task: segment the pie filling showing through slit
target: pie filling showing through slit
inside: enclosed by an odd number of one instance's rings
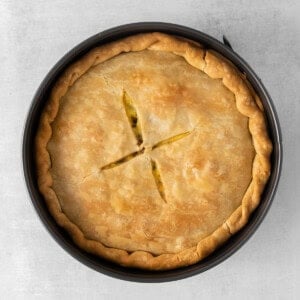
[[[251,213],[259,204],[264,187],[270,174],[270,156],[272,145],[268,136],[263,109],[254,90],[234,65],[219,54],[188,40],[160,33],[148,33],[132,36],[95,48],[66,69],[53,88],[41,117],[35,142],[38,185],[50,212],[58,224],[68,232],[78,246],[86,251],[123,266],[152,270],[168,270],[194,264],[210,254],[246,224]]]
[[[146,149],[142,146],[143,142],[143,138],[141,129],[139,123],[138,115],[134,107],[134,104],[132,100],[128,95],[124,89],[123,94],[123,102],[127,117],[137,142],[137,145],[141,147],[140,151],[136,151],[102,167],[101,166],[101,170],[104,170],[114,168],[120,165],[129,161],[139,155],[143,155]],[[164,189],[163,184],[161,180],[161,176],[155,160],[151,159],[151,164],[152,174],[156,184],[159,193],[163,201],[167,202]],[[185,137],[192,132],[188,131],[171,137],[161,141],[153,145],[148,151],[162,146],[168,144],[175,142]]]

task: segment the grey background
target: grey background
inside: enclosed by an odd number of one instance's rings
[[[300,253],[300,171],[299,89],[300,69],[299,22],[297,18],[300,12],[298,1],[157,1],[107,1],[14,1],[0,0],[0,179],[0,298],[7,299],[41,297],[47,299],[119,299],[123,298],[144,299],[166,298],[179,299],[186,298],[223,299],[299,299]],[[50,68],[72,47],[93,34],[116,25],[139,21],[162,21],[183,24],[203,31],[219,39],[225,33],[236,51],[256,70],[272,96],[281,122],[284,148],[284,162],[281,179],[273,205],[265,220],[253,238],[236,254],[220,265],[200,275],[177,282],[158,284],[139,284],[112,279],[89,269],[75,260],[60,248],[45,230],[32,207],[25,187],[21,165],[21,146],[24,121],[35,91]]]

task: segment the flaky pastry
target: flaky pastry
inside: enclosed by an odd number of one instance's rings
[[[272,148],[267,132],[263,109],[258,97],[245,78],[234,65],[219,54],[188,40],[160,33],[148,33],[132,36],[95,48],[69,67],[55,84],[41,117],[36,139],[36,157],[38,185],[50,211],[57,223],[67,231],[80,248],[123,266],[154,270],[163,270],[181,267],[196,263],[211,253],[247,223],[249,216],[259,203],[261,195],[270,173],[269,159]]]

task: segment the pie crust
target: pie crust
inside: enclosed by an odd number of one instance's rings
[[[200,44],[181,38],[156,32],[131,36],[99,47],[92,50],[67,69],[55,84],[41,117],[36,139],[36,158],[38,186],[55,221],[68,232],[78,246],[88,252],[124,266],[153,270],[166,270],[194,264],[207,256],[246,224],[251,213],[259,204],[262,192],[270,174],[270,155],[272,147],[267,131],[262,104],[243,74],[229,61],[214,51],[205,49]]]

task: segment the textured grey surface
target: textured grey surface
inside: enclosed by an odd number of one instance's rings
[[[117,1],[113,0],[93,1],[14,1],[0,0],[0,7],[0,113],[0,179],[0,299],[8,299],[41,297],[47,299],[110,299],[133,298],[154,299],[158,298],[187,299],[228,299],[300,299],[299,279],[300,275],[300,166],[300,106],[299,91],[300,67],[299,22],[297,18],[300,12],[298,1],[157,1]],[[281,179],[273,205],[265,220],[253,238],[239,251],[225,262],[203,274],[177,282],[158,284],[137,284],[113,279],[93,271],[76,261],[57,245],[43,227],[31,205],[24,183],[21,165],[21,144],[24,121],[35,91],[46,73],[62,55],[75,45],[93,34],[116,25],[138,21],[162,21],[183,24],[203,31],[219,39],[225,33],[235,49],[258,73],[272,96],[281,122],[284,148],[284,162]]]

